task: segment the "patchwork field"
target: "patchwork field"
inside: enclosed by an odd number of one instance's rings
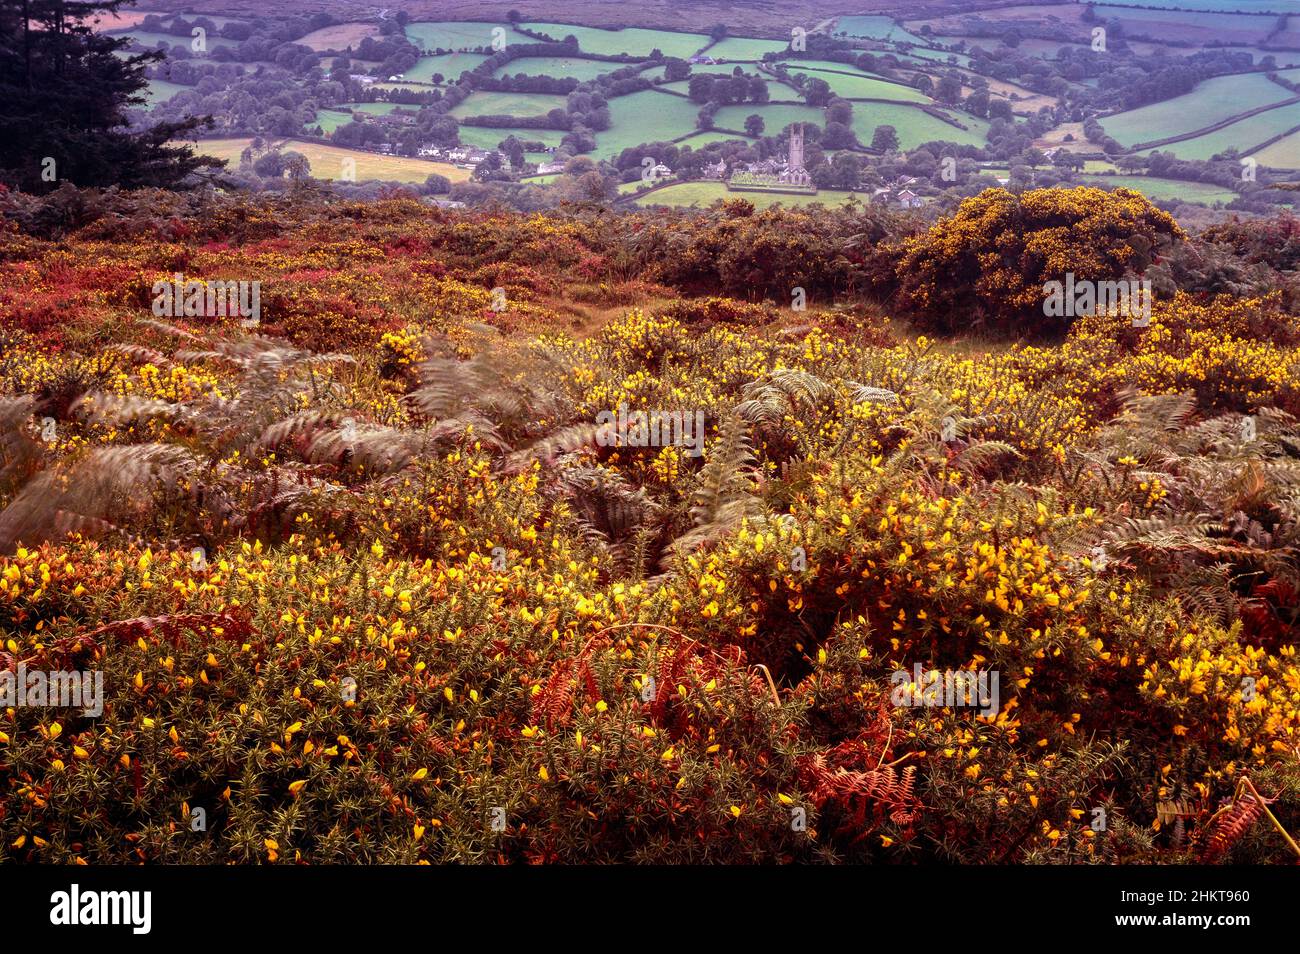
[[[967,114],[947,113],[969,128],[961,129],[947,123],[919,108],[887,103],[854,103],[852,127],[862,145],[869,145],[875,128],[881,125],[891,125],[896,129],[902,149],[911,149],[929,141],[940,140],[979,146],[986,142],[989,122]]]
[[[279,143],[284,150],[298,152],[308,160],[312,177],[323,179],[341,179],[344,159],[354,160],[357,181],[372,179],[414,184],[423,183],[429,175],[438,174],[454,182],[466,181],[470,176],[470,172],[449,164],[408,157],[388,156],[291,139]],[[199,140],[196,145],[196,152],[227,160],[231,168],[237,168],[241,154],[252,142],[250,137],[221,139]]]
[[[864,98],[885,99],[928,104],[933,101],[918,90],[898,83],[863,75],[847,75],[842,73],[817,70],[805,70],[797,71],[792,69],[791,73],[804,72],[811,77],[823,79],[837,95],[850,99]]]
[[[647,56],[656,48],[666,56],[689,58],[710,42],[707,35],[635,28],[609,30],[559,23],[528,22],[522,25],[533,31],[546,34],[558,41],[569,35],[575,36],[583,52],[604,55],[614,55],[625,53],[635,56]]]
[[[789,46],[788,41],[732,37],[727,37],[705,50],[705,55],[721,60],[755,61],[761,59],[764,53],[785,51]]]
[[[317,51],[343,51],[358,44],[367,37],[378,37],[380,33],[378,24],[353,22],[328,26],[313,32],[295,41]]]
[[[564,107],[566,100],[565,96],[539,93],[499,92],[479,91],[473,93],[464,101],[453,108],[448,114],[458,119],[477,116],[498,115],[521,117],[543,117],[551,110]]]
[[[687,182],[671,185],[631,200],[633,204],[640,206],[664,205],[678,207],[687,206],[706,207],[720,199],[742,198],[751,202],[757,209],[762,210],[776,205],[791,206],[803,206],[815,204],[830,206],[842,205],[853,199],[866,202],[864,194],[829,190],[823,190],[813,195],[803,195],[757,192],[732,192],[721,182]]]
[[[129,36],[142,46],[155,48],[160,44],[166,47],[180,46],[188,50],[192,49],[192,44],[196,39],[190,35],[174,35],[166,33],[128,29],[124,31],[116,31],[115,35],[122,36]],[[207,50],[219,47],[233,47],[237,45],[234,41],[209,32],[204,38]]]
[[[595,133],[597,145],[596,157],[616,157],[623,149],[648,142],[671,140],[688,134],[695,129],[699,107],[684,98],[655,91],[644,91],[610,100],[611,129]]]
[[[504,37],[507,43],[513,40],[517,42],[533,42],[511,30],[509,24],[477,21],[436,21],[409,23],[406,27],[405,34],[416,46],[426,50],[448,50],[455,51],[491,48],[495,29],[505,30]]]
[[[323,109],[318,111],[310,126],[319,126],[322,135],[330,136],[340,127],[352,121],[352,115],[350,111],[339,109]]]
[[[1231,190],[1210,184],[1138,175],[1088,175],[1079,177],[1079,185],[1094,185],[1107,188],[1128,188],[1142,193],[1154,201],[1167,201],[1176,200],[1206,204],[1229,203],[1238,196]]]
[[[493,72],[494,77],[523,75],[534,76],[548,76],[558,78],[572,78],[581,81],[586,81],[622,68],[628,64],[572,57],[531,57],[515,60]]]
[[[1276,17],[1233,13],[1189,12],[1181,10],[1150,9],[1122,6],[1095,6],[1096,15],[1104,19],[1114,18],[1122,22],[1127,36],[1149,38],[1157,41],[1205,43],[1212,42],[1252,44],[1261,42],[1271,33],[1276,23]]]
[[[913,61],[927,62],[932,61],[944,63],[954,63],[959,66],[968,67],[972,61],[968,55],[961,53],[957,53],[920,47],[913,47],[910,52]]]
[[[1295,95],[1261,74],[1215,77],[1200,84],[1187,94],[1101,119],[1100,123],[1107,133],[1126,147],[1191,132],[1224,120],[1234,115],[1262,106],[1287,100]]]
[[[500,142],[512,135],[521,141],[540,142],[550,147],[557,147],[565,134],[556,130],[529,129],[517,128],[513,129],[470,126],[460,126],[459,137],[462,144],[484,149],[495,149]],[[538,156],[546,155],[540,152]]]
[[[192,90],[192,87],[160,79],[151,79],[145,92],[148,107],[151,108],[155,105],[164,101],[179,93]]]
[[[754,104],[750,103],[727,106],[717,110],[713,124],[720,129],[743,131],[745,119],[755,113],[763,118],[765,125],[765,134],[774,135],[780,132],[786,125],[797,122],[808,123],[821,127],[825,125],[824,111],[820,108],[803,105],[771,104]]]
[[[1270,167],[1292,170],[1300,170],[1300,131],[1296,131],[1253,154],[1259,164]]]
[[[1228,149],[1235,149],[1245,154],[1260,144],[1300,126],[1300,102],[1265,111],[1238,121],[1206,135],[1184,140],[1157,148],[1163,152],[1171,152],[1183,159],[1207,160]],[[1142,154],[1149,154],[1154,150],[1147,150]]]
[[[745,138],[733,134],[725,133],[714,130],[697,132],[678,142],[679,147],[686,148],[698,149],[715,142],[726,142],[744,140]]]
[[[926,40],[919,36],[910,32],[894,21],[891,17],[878,15],[846,16],[838,18],[833,31],[836,36],[841,34],[852,37],[862,37],[900,42],[908,42],[920,45],[926,45]]]
[[[454,80],[464,72],[474,69],[488,58],[486,54],[460,52],[420,57],[414,66],[402,74],[405,80],[424,83],[432,83],[435,74],[441,74],[446,80]]]

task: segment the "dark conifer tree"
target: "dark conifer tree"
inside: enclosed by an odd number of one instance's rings
[[[93,32],[92,24],[98,16],[116,13],[128,0],[0,0],[0,180],[29,192],[48,192],[67,182],[79,186],[178,187],[193,179],[193,172],[219,164],[174,142],[199,126],[211,125],[211,117],[158,124],[140,132],[128,129],[126,111],[144,104],[145,68],[166,56],[159,52],[120,56],[127,39]]]

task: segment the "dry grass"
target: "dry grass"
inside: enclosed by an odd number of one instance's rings
[[[359,23],[355,22],[333,25],[317,30],[296,41],[316,51],[341,51],[358,44],[366,37],[377,37],[379,33],[378,25],[374,23]]]
[[[422,183],[432,174],[444,176],[454,183],[468,180],[471,172],[449,164],[408,157],[380,155],[363,151],[297,140],[286,140],[276,143],[284,149],[301,153],[310,162],[312,176],[323,179],[341,179],[344,159],[355,159],[357,181],[372,179],[415,184]],[[227,160],[232,168],[238,165],[241,153],[252,142],[248,137],[200,140],[196,147],[199,153]]]

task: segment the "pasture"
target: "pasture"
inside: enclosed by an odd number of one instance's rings
[[[423,83],[433,83],[433,77],[439,73],[445,80],[454,81],[464,72],[472,70],[488,58],[486,54],[458,52],[453,53],[425,56],[421,56],[414,65],[403,74],[403,78],[408,81]]]
[[[432,174],[441,175],[453,182],[466,181],[470,176],[470,172],[449,164],[408,157],[378,155],[368,152],[290,139],[279,143],[283,150],[301,153],[310,162],[310,175],[322,179],[340,179],[344,174],[344,159],[354,160],[357,181],[376,180],[421,184]],[[195,146],[196,152],[228,160],[231,169],[237,167],[241,154],[251,143],[251,138],[230,138],[224,139],[199,140]]]
[[[773,40],[736,37],[727,37],[705,50],[705,54],[715,59],[748,62],[760,60],[765,53],[782,51],[789,48],[789,42],[782,40]]]
[[[917,107],[886,103],[854,103],[852,129],[864,146],[870,145],[875,128],[881,125],[891,125],[896,129],[902,149],[911,149],[929,141],[940,140],[979,146],[984,145],[989,127],[988,121],[963,113],[944,111],[945,115],[950,115],[968,128],[962,129],[945,122]]]
[[[549,147],[558,147],[565,133],[555,130],[512,128],[497,128],[473,126],[460,126],[459,137],[462,144],[483,149],[494,149],[504,140],[511,135],[524,142],[540,142]],[[537,158],[547,155],[539,151],[533,158]]]
[[[514,32],[508,24],[478,21],[434,21],[409,23],[405,30],[406,36],[418,47],[425,50],[442,50],[459,51],[483,48],[491,49],[495,30],[499,29],[505,32],[499,35],[507,42],[533,42],[527,38]]]
[[[523,75],[532,76],[546,76],[558,78],[571,78],[581,81],[587,81],[633,64],[626,64],[573,57],[530,57],[517,59],[493,72],[494,77]]]
[[[193,90],[193,87],[159,79],[150,79],[144,92],[147,99],[148,109],[169,99],[179,93]]]
[[[1252,154],[1260,165],[1281,169],[1294,170],[1300,170],[1300,129]]]
[[[720,199],[746,199],[761,211],[775,205],[800,206],[819,204],[830,206],[842,205],[854,199],[864,203],[867,197],[861,193],[827,190],[805,195],[764,192],[731,192],[723,182],[709,181],[695,181],[674,184],[630,200],[633,204],[639,206],[707,207]]]
[[[1192,132],[1252,109],[1291,98],[1295,95],[1261,74],[1214,77],[1203,82],[1186,94],[1100,119],[1100,123],[1105,131],[1124,146],[1131,146]]]
[[[636,28],[612,30],[558,23],[538,23],[530,22],[522,25],[535,32],[543,33],[558,41],[569,35],[575,36],[583,52],[604,55],[614,55],[625,53],[635,56],[647,56],[657,48],[666,56],[689,58],[710,42],[708,35]]]
[[[1094,185],[1108,189],[1125,188],[1140,192],[1154,201],[1183,201],[1211,205],[1215,203],[1228,203],[1237,197],[1237,193],[1218,185],[1140,175],[1080,175],[1074,185]]]
[[[520,117],[540,117],[555,109],[565,107],[566,97],[560,95],[537,93],[476,91],[465,100],[450,110],[449,115],[458,119],[477,116],[500,115]]]
[[[861,16],[844,16],[838,18],[832,32],[836,35],[843,34],[850,37],[861,37],[898,42],[907,42],[919,45],[925,45],[926,41],[921,37],[910,32],[890,17],[881,15],[863,15]]]
[[[1181,159],[1207,160],[1229,149],[1235,149],[1244,154],[1267,141],[1300,126],[1300,102],[1262,112],[1233,123],[1211,133],[1158,148],[1161,152],[1172,152]],[[1146,150],[1145,155],[1157,150]]]
[[[691,133],[696,127],[696,120],[700,107],[683,98],[649,90],[615,98],[609,102],[611,129],[594,133],[597,144],[594,156],[601,158],[617,156],[623,149],[649,142],[671,140]]]
[[[714,126],[720,129],[740,131],[744,129],[745,120],[749,115],[756,114],[763,118],[765,125],[765,135],[777,135],[789,124],[799,122],[824,127],[826,121],[822,108],[792,104],[759,104],[747,103],[722,107],[717,112],[714,119]]]
[[[352,22],[328,26],[312,32],[295,41],[318,52],[331,51],[343,51],[356,46],[367,37],[376,37],[380,36],[378,23],[369,23]]]
[[[868,98],[875,99],[887,99],[908,102],[929,104],[933,101],[920,91],[906,85],[864,75],[847,75],[843,73],[817,70],[796,70],[792,68],[791,73],[803,72],[810,77],[825,80],[834,93],[848,99]]]

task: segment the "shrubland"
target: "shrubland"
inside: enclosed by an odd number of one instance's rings
[[[549,215],[431,210],[406,198],[352,205],[309,194],[255,199],[63,191],[41,201],[9,194],[0,246],[0,654],[9,666],[104,671],[104,713],[14,707],[0,713],[0,853],[30,862],[999,862],[1064,863],[1287,862],[1297,824],[1300,572],[1300,350],[1284,261],[1226,226],[1211,242],[1240,269],[1266,269],[1248,294],[1224,293],[1171,260],[1204,246],[1134,194],[982,195],[931,229],[877,209],[758,211],[739,201],[704,212],[619,215],[580,206]],[[1145,252],[1168,283],[1145,328],[1110,313],[1045,328],[1010,290],[986,291],[987,256],[1010,255],[1015,234],[1021,284],[1078,261],[1118,278]],[[261,319],[153,316],[152,288],[173,277],[261,281]],[[896,705],[891,677],[922,668],[1000,673],[996,711]],[[703,454],[678,446],[619,446],[595,421],[620,406],[703,415]],[[950,337],[965,314],[1012,337]],[[1152,241],[1131,243],[1111,210]],[[804,288],[810,309],[790,311],[791,288]]]

